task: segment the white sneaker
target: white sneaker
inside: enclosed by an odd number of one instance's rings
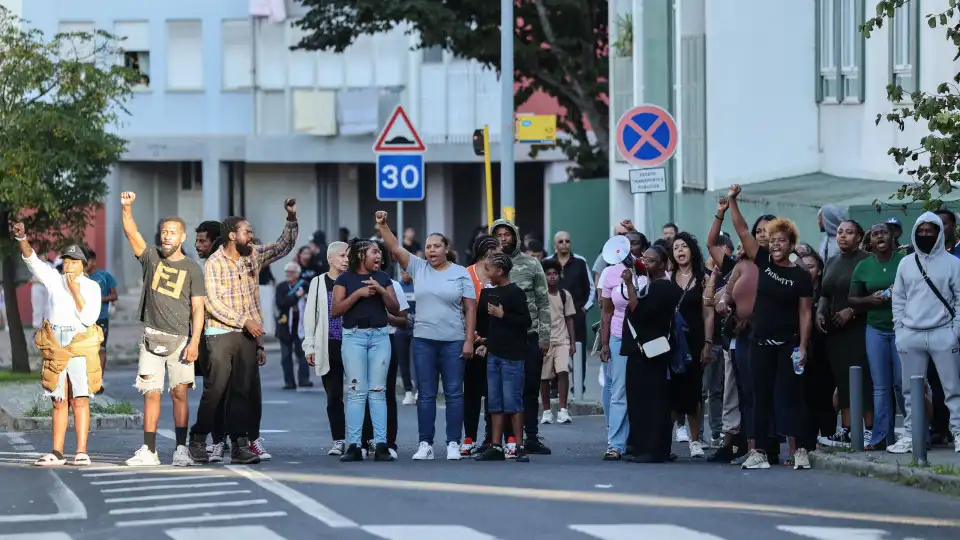
[[[161,465],[157,452],[150,452],[147,445],[142,445],[134,454],[132,457],[125,462],[127,466],[136,467],[142,467],[157,466]]]
[[[403,399],[402,404],[406,406],[413,405],[417,402],[413,393],[414,392],[406,391]]]
[[[178,445],[174,453],[172,462],[173,466],[189,466],[194,465],[194,461],[191,457],[185,445]]]
[[[698,441],[690,441],[688,447],[689,445],[690,457],[693,458],[701,458],[705,455],[702,444]]]
[[[808,453],[806,449],[800,448],[795,451],[794,457],[794,470],[801,470],[810,469],[811,466]]]
[[[562,407],[558,412],[557,417],[557,422],[560,424],[568,424],[572,423],[572,420],[567,409]]]
[[[899,438],[895,444],[887,447],[886,452],[894,454],[907,454],[913,452],[912,438],[904,436]]]
[[[765,453],[755,450],[751,450],[748,454],[746,459],[740,468],[745,469],[770,469],[770,465],[767,457]]]
[[[262,437],[255,440],[250,443],[250,450],[255,454],[260,457],[260,461],[268,461],[273,457],[265,450],[263,437]]]
[[[344,452],[346,447],[345,445],[345,441],[342,440],[334,441],[334,442],[331,448],[328,453],[329,456],[341,456]]]
[[[413,460],[434,460],[434,452],[432,446],[428,443],[424,441],[421,441],[417,451],[412,457]]]
[[[872,430],[869,429],[865,429],[863,433],[863,445],[864,447],[869,446],[872,444],[872,440],[873,436]]]
[[[391,457],[395,460],[399,459],[398,458],[398,454],[397,451],[392,448],[388,448],[388,451]]]
[[[552,424],[554,420],[553,415],[551,410],[545,410],[542,415],[541,419],[540,424]]]
[[[223,461],[224,452],[225,448],[223,443],[216,443],[211,445],[211,449],[208,453],[208,461],[214,463]]]
[[[684,424],[676,429],[676,441],[681,443],[686,442],[690,442],[690,436],[688,428]]]
[[[460,444],[454,441],[450,441],[447,446],[447,460],[461,460]]]

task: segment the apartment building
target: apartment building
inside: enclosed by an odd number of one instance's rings
[[[868,206],[875,199],[886,200],[904,180],[887,151],[892,146],[918,146],[925,127],[908,123],[904,132],[885,122],[875,125],[876,116],[898,106],[887,99],[885,86],[894,81],[906,89],[931,91],[960,71],[960,63],[952,60],[957,48],[946,40],[943,29],[929,29],[923,16],[947,8],[946,0],[913,0],[900,9],[893,21],[866,38],[857,29],[875,10],[875,0],[815,0],[795,2],[760,0],[614,0],[611,9],[611,67],[613,111],[610,121],[613,131],[620,116],[636,103],[656,103],[674,114],[681,134],[679,148],[668,169],[675,197],[657,196],[657,220],[661,222],[669,217],[705,228],[718,194],[734,183],[744,184],[759,206],[802,220],[801,233],[816,237],[813,217],[819,205],[832,202],[853,208]],[[629,167],[619,155],[611,155],[610,222],[634,213],[627,181]]]
[[[470,61],[458,60],[442,49],[411,50],[418,42],[401,27],[390,33],[364,37],[342,54],[289,50],[303,35],[290,24],[305,12],[299,1],[271,2],[275,12],[259,11],[263,2],[170,0],[163,2],[32,0],[23,3],[23,18],[46,33],[102,29],[124,38],[124,62],[144,75],[127,107],[131,113],[117,129],[130,142],[127,154],[108,180],[111,193],[106,206],[107,264],[124,283],[136,283],[139,267],[126,253],[119,224],[119,191],[132,190],[138,193],[136,214],[141,230],[152,233],[161,217],[176,214],[193,227],[203,220],[243,214],[266,241],[279,234],[283,219],[282,202],[286,197],[297,196],[303,245],[318,228],[333,238],[341,225],[362,236],[373,231],[373,211],[382,207],[394,214],[395,204],[376,201],[374,138],[398,104],[404,107],[426,145],[426,199],[405,204],[405,224],[421,232],[442,231],[453,237],[461,250],[474,227],[486,222],[482,160],[472,153],[472,130],[489,123],[494,146],[500,141],[500,96],[497,75]],[[546,183],[565,180],[564,166],[556,152],[539,155],[535,163],[518,149],[517,200],[521,227],[543,230]],[[546,112],[556,108],[548,100],[536,99],[523,112]]]

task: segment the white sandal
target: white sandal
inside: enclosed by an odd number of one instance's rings
[[[66,463],[66,458],[57,458],[53,453],[47,453],[39,458],[34,464],[34,466],[43,467],[52,467],[61,466]]]
[[[72,464],[74,466],[87,466],[91,465],[91,460],[89,456],[85,453],[77,453],[74,457]]]

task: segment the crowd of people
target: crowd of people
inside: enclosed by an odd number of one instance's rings
[[[478,233],[468,252],[473,264],[461,267],[445,235],[433,232],[420,244],[408,230],[399,239],[390,228],[386,211],[375,214],[376,236],[331,242],[316,237],[287,265],[268,305],[279,341],[285,388],[310,387],[313,373],[322,380],[332,441],[328,453],[345,462],[398,459],[398,372],[404,387],[403,404],[417,406],[418,442],[412,460],[433,460],[438,390],[444,395],[446,460],[515,461],[552,453],[538,432],[541,424],[572,422],[566,402],[574,384],[572,364],[587,361],[587,314],[594,304],[601,308],[592,349],[600,358],[607,461],[658,463],[675,460],[673,441],[688,443],[689,456],[761,470],[780,463],[802,470],[810,467],[808,452],[819,446],[848,446],[851,442],[850,367],[859,366],[864,374],[863,418],[865,449],[907,454],[915,444],[951,444],[960,453],[960,270],[955,215],[946,209],[922,214],[911,231],[911,245],[901,246],[902,225],[894,218],[865,229],[830,204],[820,211],[820,224],[825,236],[818,249],[800,241],[797,227],[789,219],[763,214],[750,225],[738,207],[739,185],[721,199],[703,247],[694,234],[669,223],[653,243],[627,219],[614,229],[625,252],[615,261],[601,255],[592,266],[573,250],[569,233],[555,234],[553,255],[505,219]],[[265,365],[264,270],[291,252],[299,235],[295,199],[285,201],[285,226],[278,241],[262,246],[243,217],[204,222],[196,230],[195,247],[204,265],[185,257],[186,224],[177,216],[162,220],[155,243],[147,244],[137,229],[132,210],[136,195],[121,193],[123,231],[144,272],[138,315],[144,327],[135,386],[144,394],[144,442],[127,462],[129,466],[160,465],[156,441],[164,381],[171,396],[176,442],[173,465],[222,461],[229,450],[231,463],[248,464],[270,459],[259,433],[262,413],[260,366]],[[87,399],[102,388],[101,346],[109,327],[99,323],[117,283],[86,277],[97,269],[89,251],[73,245],[61,254],[61,272],[38,258],[19,222],[12,229],[28,267],[49,296],[50,311],[34,339],[44,358],[42,384],[54,404],[52,451],[36,461],[39,466],[62,465],[68,401],[73,407],[78,441],[74,464],[86,465]],[[909,379],[927,375],[931,430],[926,441],[913,441]],[[198,374],[204,387],[191,428],[188,396]],[[740,246],[721,230],[728,214]],[[899,435],[893,422],[900,408],[905,431]],[[555,416],[550,406],[554,393],[561,405]]]

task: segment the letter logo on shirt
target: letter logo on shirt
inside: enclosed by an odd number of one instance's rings
[[[186,270],[180,270],[167,266],[161,262],[157,266],[154,272],[151,288],[153,291],[175,298],[180,298],[187,275]]]

